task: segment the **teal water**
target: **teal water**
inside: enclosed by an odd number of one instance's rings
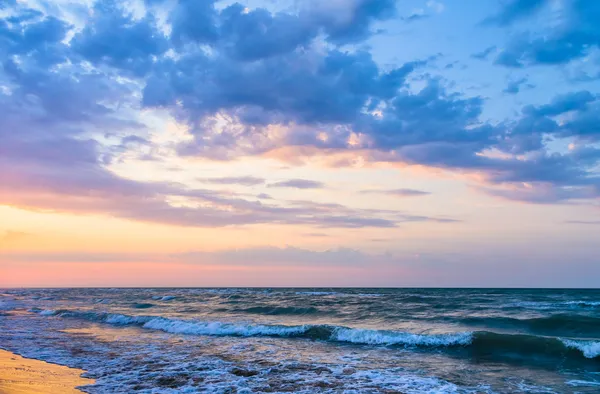
[[[600,393],[600,290],[410,289],[227,289],[9,289],[0,291],[0,347],[26,356],[86,369],[98,382],[84,389],[91,393],[299,392],[350,393]]]

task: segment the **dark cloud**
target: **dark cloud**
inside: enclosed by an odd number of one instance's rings
[[[509,81],[509,82],[507,86],[503,91],[505,93],[510,94],[514,94],[512,95],[519,93],[523,86],[531,89],[535,87],[535,86],[529,83],[528,82],[528,78],[523,77],[515,80]]]
[[[589,104],[597,99],[597,97],[588,91],[579,91],[558,95],[552,99],[550,103],[548,104],[536,107],[534,106],[526,106],[523,111],[527,114],[531,114],[537,116],[555,116],[572,111],[579,111],[586,110]]]
[[[118,176],[107,168],[115,152],[150,144],[148,139],[138,136],[137,131],[146,131],[144,125],[130,120],[130,111],[137,110],[136,84],[113,70],[123,70],[140,78],[148,68],[163,67],[169,62],[164,59],[160,65],[148,59],[161,55],[163,38],[155,32],[152,18],[133,19],[112,3],[97,3],[91,23],[74,37],[70,46],[63,43],[70,27],[65,23],[40,14],[17,10],[10,17],[14,22],[2,21],[0,51],[7,55],[3,60],[0,79],[9,89],[0,91],[0,138],[0,167],[10,170],[0,172],[0,203],[31,209],[40,209],[63,212],[102,214],[119,218],[174,225],[208,227],[265,223],[284,224],[301,224],[325,228],[394,227],[405,221],[429,220],[399,213],[394,216],[376,211],[353,209],[338,204],[321,206],[317,213],[311,204],[264,203],[231,193],[187,188],[180,184],[164,182],[140,182]],[[346,59],[355,56],[334,52],[323,73],[340,73]],[[324,186],[316,182],[304,180],[291,180],[274,186],[304,188]],[[377,67],[367,55],[359,54],[355,57],[367,74]],[[223,184],[229,182],[245,183],[263,180],[239,177],[217,180]],[[357,94],[362,94],[358,76],[349,76],[339,84],[356,83]],[[186,73],[199,65],[187,63],[184,55],[181,66]],[[384,81],[375,80],[372,89],[386,91]],[[237,99],[233,95],[227,98],[233,102],[225,108],[234,108],[237,100],[245,101],[243,96]],[[173,197],[187,201],[185,205],[173,205],[169,202]],[[98,142],[96,138],[112,139],[116,142]],[[219,62],[212,65],[218,77]],[[207,114],[218,108],[209,106]],[[127,44],[120,48],[119,38]],[[383,78],[394,78],[392,73]],[[27,19],[28,23],[15,22]]]
[[[401,19],[405,21],[405,22],[410,23],[429,18],[431,15],[423,13],[414,13],[410,15]]]
[[[166,37],[158,30],[154,17],[150,14],[137,21],[115,2],[111,0],[95,2],[91,18],[87,19],[86,24],[82,31],[75,35],[71,41],[71,46],[75,52],[94,64],[103,64],[129,71],[139,76],[148,72],[152,66],[154,58],[163,54],[168,48]]]
[[[156,73],[149,79],[145,88],[143,101],[146,106],[153,107],[160,106],[171,107],[178,103],[180,115],[192,122],[221,110],[230,111],[243,122],[251,121],[248,126],[295,122],[305,124],[328,123],[348,123],[356,119],[366,106],[374,100],[391,99],[403,84],[408,74],[418,67],[420,63],[410,63],[386,72],[381,72],[369,53],[361,51],[354,53],[331,50],[323,55],[315,53],[305,54],[295,52],[249,64],[236,62],[228,58],[208,57],[201,53],[192,53],[183,57],[177,62],[168,61],[158,68]],[[205,133],[209,125],[194,130],[194,134]],[[227,144],[226,136],[220,136],[219,145]],[[236,132],[242,135],[252,130],[244,129]]]
[[[311,180],[301,179],[292,179],[271,183],[267,187],[276,188],[285,188],[306,189],[320,189],[326,186],[321,182]]]
[[[332,6],[328,6],[326,2],[314,2],[321,5],[317,6],[309,16],[322,26],[328,40],[336,44],[342,44],[355,43],[364,40],[374,33],[371,28],[375,22],[389,19],[396,15],[396,0],[358,0],[354,1],[331,2]]]
[[[225,51],[235,57],[242,60],[255,60],[289,52],[299,47],[307,46],[318,33],[318,29],[297,15],[282,13],[273,15],[265,9],[257,9],[246,12],[243,5],[236,3],[221,12],[221,39],[225,41]]]
[[[573,0],[564,2],[561,18],[561,25],[553,28],[552,31],[539,34],[523,34],[509,42],[496,59],[496,63],[509,67],[522,67],[528,65],[554,65],[567,63],[574,59],[580,58],[587,55],[592,49],[600,47],[600,26],[597,22],[600,18],[600,2],[587,0]],[[505,10],[512,9],[512,5],[535,5],[543,2],[532,0],[512,2]],[[539,7],[527,7],[523,8],[515,7],[524,10],[534,10]],[[509,23],[514,19],[509,18],[505,20]],[[518,11],[516,15],[524,15]]]
[[[0,19],[1,70],[0,111],[0,165],[11,170],[0,173],[0,196],[2,202],[30,208],[106,214],[122,218],[189,226],[220,226],[262,223],[299,224],[326,227],[394,227],[401,223],[424,221],[447,222],[452,220],[392,212],[353,209],[340,204],[277,202],[258,195],[269,204],[239,195],[187,188],[177,184],[138,182],[115,175],[108,167],[122,152],[153,148],[144,125],[132,119],[132,113],[147,109],[164,109],[189,128],[192,139],[176,147],[177,153],[222,160],[273,153],[282,148],[328,153],[360,153],[366,160],[400,162],[482,175],[489,193],[529,202],[546,202],[596,198],[600,195],[596,170],[600,157],[593,144],[600,140],[599,97],[585,90],[555,97],[545,105],[527,106],[514,118],[492,123],[482,117],[486,98],[461,94],[448,82],[424,73],[412,84],[414,73],[434,60],[418,60],[386,68],[377,63],[365,45],[343,46],[350,43],[359,44],[374,33],[377,23],[396,15],[395,0],[357,0],[346,2],[312,2],[295,13],[243,8],[237,4],[222,8],[211,1],[179,0],[161,26],[152,8],[168,6],[155,2],[144,15],[131,15],[114,1],[96,2],[80,31],[58,17],[16,6]],[[559,63],[582,56],[598,45],[598,2],[569,1],[563,27],[543,37],[521,36],[498,56],[512,66]],[[504,26],[536,12],[541,2],[512,2],[490,21]],[[285,180],[268,186],[306,189],[326,187],[317,181]],[[212,184],[262,184],[263,179],[248,177],[212,178]],[[574,149],[551,151],[547,142],[568,138]],[[519,79],[506,89],[512,94],[528,83]],[[496,49],[491,47],[475,57],[485,58]],[[185,205],[170,205],[173,197],[185,200]]]
[[[487,48],[480,52],[476,53],[475,53],[471,56],[476,59],[482,60],[486,60],[488,58],[490,54],[494,53],[497,49],[498,48],[494,45]]]
[[[190,41],[202,44],[208,44],[216,42],[219,37],[217,25],[217,20],[218,14],[214,6],[215,0],[196,1],[192,0],[180,0],[170,15],[170,20],[172,28],[171,39],[177,46],[182,46],[186,41]]]
[[[188,42],[213,45],[241,60],[255,60],[279,54],[287,53],[308,44],[321,33],[332,43],[340,45],[363,41],[373,34],[372,25],[377,22],[386,20],[394,16],[396,11],[396,0],[362,0],[337,2],[332,4],[317,2],[311,2],[297,14],[281,12],[274,14],[264,8],[246,9],[243,5],[236,3],[218,11],[213,0],[203,1],[181,0],[169,16],[172,27],[171,38],[176,46],[181,46]]]

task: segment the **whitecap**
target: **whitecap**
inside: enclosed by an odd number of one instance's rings
[[[581,351],[586,358],[594,358],[600,356],[600,342],[580,340],[561,339],[561,340],[565,346]]]
[[[472,341],[473,336],[472,332],[464,332],[449,334],[416,334],[412,333],[374,330],[343,328],[335,328],[330,339],[342,342],[373,345],[393,345],[416,346],[430,346],[434,347],[441,346],[446,346],[469,345]]]
[[[153,300],[166,301],[172,300],[176,298],[175,296],[153,296],[152,298]]]
[[[168,319],[159,317],[151,319],[143,324],[143,328],[158,330],[175,334],[203,335],[224,336],[290,336],[302,334],[306,331],[306,326],[278,326],[256,325],[249,325],[226,323],[216,321],[208,322],[194,322]]]
[[[565,383],[568,385],[576,387],[585,386],[592,386],[596,387],[600,386],[600,382],[593,381],[575,380],[570,380]]]

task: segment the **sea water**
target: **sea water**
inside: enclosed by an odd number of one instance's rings
[[[34,358],[88,370],[85,376],[96,379],[95,385],[82,388],[87,393],[527,393],[600,393],[600,290],[408,289],[324,289],[262,288],[116,289],[0,289],[0,348]]]

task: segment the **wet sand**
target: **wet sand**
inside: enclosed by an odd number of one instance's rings
[[[78,386],[93,384],[95,380],[83,378],[79,375],[86,371],[48,363],[37,360],[24,358],[15,354],[0,349],[0,394],[79,394],[83,392],[75,388]]]

